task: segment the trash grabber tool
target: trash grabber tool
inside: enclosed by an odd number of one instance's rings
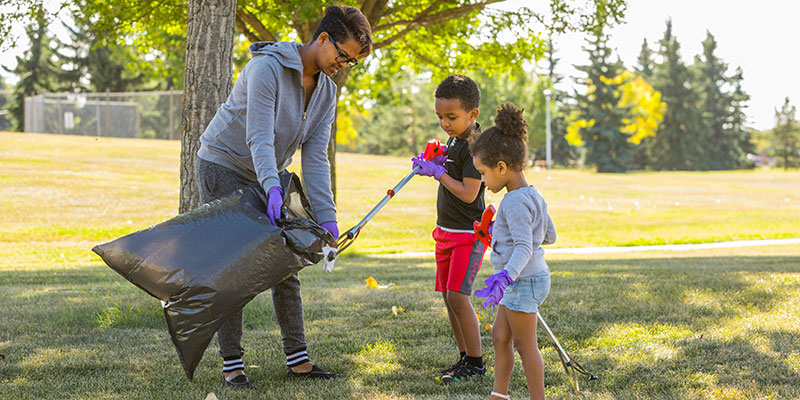
[[[579,389],[578,375],[579,373],[588,377],[590,381],[598,379],[599,377],[585,370],[577,361],[573,360],[560,344],[552,332],[540,313],[537,313],[537,318],[539,322],[544,328],[547,335],[554,343],[562,364],[567,374],[570,383],[577,396],[580,395]]]
[[[388,190],[386,196],[357,224],[340,235],[338,245],[335,253],[331,252],[327,255],[328,261],[332,260],[339,254],[351,245],[359,234],[364,225],[376,215],[394,196],[419,171],[420,167],[415,167],[402,179],[392,188]],[[427,144],[422,158],[429,161],[438,156],[445,154],[439,139],[432,139]]]

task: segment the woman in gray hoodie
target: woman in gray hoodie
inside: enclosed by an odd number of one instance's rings
[[[227,101],[221,106],[201,137],[201,144],[195,171],[201,202],[206,203],[257,182],[268,196],[267,213],[273,223],[280,215],[282,196],[278,174],[289,166],[296,149],[301,147],[302,177],[317,221],[337,239],[339,235],[331,186],[327,149],[336,106],[336,86],[330,76],[341,69],[354,66],[372,51],[371,29],[366,17],[355,7],[329,6],[312,40],[306,44],[291,42],[257,42],[249,46],[252,56],[237,80]],[[300,283],[296,273],[272,289],[274,308],[281,331],[288,375],[311,378],[332,378],[337,376],[320,368],[310,361],[305,340]],[[250,382],[244,374],[242,335],[242,314],[241,309],[222,325],[217,333],[226,384],[236,387],[250,387]]]

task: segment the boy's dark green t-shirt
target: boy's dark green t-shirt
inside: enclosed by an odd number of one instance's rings
[[[476,199],[469,204],[462,201],[440,183],[437,198],[437,226],[449,229],[473,231],[473,221],[479,221],[485,208],[484,194],[485,186],[482,181]],[[467,141],[463,139],[451,138],[448,142],[448,150],[446,166],[447,174],[461,182],[465,178],[481,179],[481,175],[473,164]],[[480,129],[478,124],[476,129]]]

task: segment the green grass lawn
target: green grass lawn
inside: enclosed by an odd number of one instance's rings
[[[491,388],[493,356],[489,331],[483,334],[484,354],[490,368],[487,379],[452,387],[439,387],[432,379],[436,371],[454,362],[455,348],[440,298],[432,291],[434,260],[381,258],[377,253],[432,250],[429,232],[435,221],[435,182],[416,177],[363,231],[350,257],[339,259],[335,273],[324,275],[316,265],[301,271],[308,341],[314,360],[346,377],[332,382],[299,382],[285,379],[279,332],[268,293],[260,295],[245,308],[245,360],[256,390],[244,392],[223,388],[215,341],[210,346],[191,383],[185,377],[167,333],[159,303],[106,267],[90,250],[92,246],[157,223],[176,215],[179,142],[0,133],[0,355],[0,399],[202,399],[211,391],[226,399],[486,399]],[[552,254],[547,257],[553,273],[552,292],[541,311],[566,349],[601,380],[583,384],[587,399],[798,399],[800,390],[800,244],[768,247],[594,255]],[[528,180],[544,193],[559,231],[558,247],[703,242],[732,239],[800,237],[800,173],[774,170],[737,172],[597,174],[583,171],[528,172]],[[339,154],[339,216],[343,229],[354,224],[408,171],[410,162],[402,158]],[[573,398],[551,342],[540,333],[539,341],[545,362],[547,398]],[[515,399],[526,398],[525,380],[518,360],[510,390]],[[371,275],[388,289],[369,289],[363,280]],[[492,323],[492,314],[480,310],[481,324]],[[491,272],[487,262],[479,277],[481,281]],[[391,306],[405,309],[393,317]],[[496,205],[503,195],[490,195]]]
[[[528,181],[543,193],[559,233],[558,247],[709,242],[742,239],[800,237],[800,171],[767,170],[722,172],[696,172],[604,174],[573,170],[531,171],[527,172]],[[178,201],[180,142],[173,141],[0,133],[0,243],[15,243],[84,241],[103,242],[150,226],[176,215]],[[417,176],[366,226],[351,250],[364,254],[432,250],[431,232],[435,221],[436,181]],[[340,153],[338,157],[338,201],[340,228],[344,230],[356,224],[410,169],[410,159]],[[487,201],[499,205],[502,194],[487,194]],[[6,256],[8,249],[0,248],[0,257]],[[66,251],[65,257],[80,257]]]
[[[487,379],[444,388],[432,381],[437,370],[453,363],[456,353],[440,298],[431,290],[434,267],[431,259],[393,259],[355,256],[337,262],[337,270],[328,275],[314,265],[301,272],[308,342],[314,359],[326,367],[345,374],[346,378],[331,382],[298,382],[285,378],[280,337],[269,293],[261,294],[245,308],[245,360],[256,391],[236,392],[222,387],[216,343],[212,342],[191,383],[185,377],[166,331],[159,303],[98,262],[68,263],[38,268],[0,270],[0,313],[3,317],[0,342],[0,399],[203,399],[209,391],[228,399],[484,399],[491,389],[493,354],[489,332],[483,334],[484,355],[490,368]],[[541,309],[559,340],[578,361],[602,378],[583,385],[589,399],[800,399],[800,245],[628,255],[549,257],[553,275],[552,293]],[[549,398],[573,399],[552,344],[540,333],[539,340],[546,366],[546,390]],[[517,361],[510,392],[518,399],[527,395],[521,363]],[[388,289],[369,289],[363,280],[371,275]],[[493,321],[489,312],[479,311],[482,325]],[[393,317],[391,306],[401,306],[404,311]]]

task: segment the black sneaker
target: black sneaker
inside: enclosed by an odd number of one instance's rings
[[[455,371],[464,361],[465,363],[465,356],[464,356],[457,362],[448,368],[438,371],[440,372],[440,376],[448,374]]]
[[[307,372],[296,372],[292,371],[290,367],[287,367],[287,375],[291,377],[299,378],[316,379],[332,379],[339,378],[340,375],[326,371],[314,364],[311,371]]]
[[[246,375],[242,374],[237,376],[231,380],[224,379],[225,384],[230,387],[243,389],[252,387]]]
[[[481,378],[486,375],[486,367],[477,367],[465,361],[460,364],[455,370],[442,376],[440,380],[443,384],[447,384],[465,381],[471,378],[476,377]]]

